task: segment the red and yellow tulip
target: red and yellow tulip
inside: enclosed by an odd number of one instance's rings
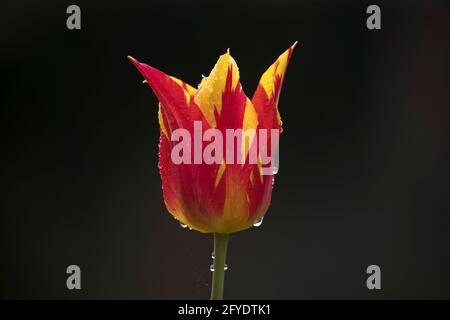
[[[260,163],[229,164],[225,162],[209,164],[174,164],[171,160],[171,153],[174,143],[171,139],[172,132],[181,127],[193,133],[195,121],[200,121],[203,129],[216,128],[225,132],[226,129],[281,129],[281,120],[278,110],[278,102],[282,84],[288,63],[294,48],[295,44],[281,54],[262,76],[258,86],[251,100],[245,95],[239,80],[239,70],[235,61],[228,52],[221,56],[208,77],[204,77],[197,89],[182,81],[129,57],[131,61],[141,73],[156,95],[160,103],[158,116],[160,125],[159,166],[162,182],[164,201],[169,212],[182,223],[195,230],[205,233],[231,233],[249,228],[259,219],[264,216],[270,204],[274,175],[261,175]]]

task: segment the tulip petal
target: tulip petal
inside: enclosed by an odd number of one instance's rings
[[[221,115],[223,103],[223,100],[227,98],[228,95],[237,90],[241,90],[241,87],[239,83],[239,70],[235,61],[230,54],[228,49],[227,53],[220,56],[216,64],[208,77],[204,77],[195,96],[195,101],[203,113],[211,127],[216,127],[216,117]]]
[[[214,211],[214,204],[222,209],[223,203],[218,202],[210,205],[211,193],[214,189],[214,181],[219,165],[174,164],[171,158],[171,152],[175,142],[171,142],[171,135],[173,131],[179,128],[187,129],[193,137],[194,121],[201,121],[203,130],[209,127],[203,114],[194,102],[195,89],[178,79],[129,57],[129,58],[141,73],[156,95],[160,103],[158,114],[161,131],[159,150],[159,168],[162,181],[164,201],[169,212],[181,222],[198,231],[207,232],[207,226],[211,224],[210,212]],[[198,206],[199,201],[207,205],[208,212]]]
[[[281,128],[281,119],[278,110],[278,102],[285,73],[292,53],[297,43],[296,41],[293,45],[282,54],[278,58],[266,71],[262,76],[252,99],[252,102],[258,114],[258,119],[262,127],[267,129],[272,128]]]
[[[208,77],[204,77],[195,97],[196,103],[202,111],[211,126],[221,131],[225,139],[227,129],[239,129],[244,130],[257,128],[258,124],[257,113],[251,102],[245,94],[239,81],[239,71],[235,61],[227,51],[218,61]],[[215,172],[214,190],[211,196],[215,203],[221,203],[222,207],[217,206],[218,214],[216,220],[212,222],[214,232],[226,233],[248,228],[251,224],[247,192],[247,185],[252,167],[245,161],[250,145],[254,142],[251,136],[247,144],[244,133],[241,140],[236,139],[232,148],[225,147],[224,154],[227,163],[221,165]],[[227,157],[228,152],[233,152],[232,164]],[[242,152],[243,158],[238,161],[238,150]]]
[[[193,125],[193,120],[202,120],[201,113],[199,109],[195,105],[192,99],[196,91],[193,87],[174,77],[168,75],[157,69],[140,62],[131,57],[128,57],[145,79],[154,92],[160,102],[161,110],[160,122],[162,131],[164,129],[166,135],[176,129],[181,128],[191,129]]]

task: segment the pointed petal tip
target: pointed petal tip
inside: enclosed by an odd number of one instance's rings
[[[152,82],[153,77],[158,70],[152,67],[140,62],[136,59],[131,56],[127,56],[128,60],[132,63],[145,79],[145,83],[151,84]]]
[[[129,55],[127,57],[129,61],[133,63],[133,65],[137,67],[138,68],[140,64],[136,59]]]
[[[223,57],[231,57],[230,50],[230,48],[227,48],[225,52],[226,53],[221,54],[219,57],[219,59]]]
[[[293,49],[297,46],[298,42],[299,41],[295,41],[291,47]]]
[[[157,71],[161,72],[159,70],[144,63],[139,62],[138,60],[133,57],[128,55],[127,57],[133,64],[144,76],[145,77],[147,77],[143,74],[152,71]]]

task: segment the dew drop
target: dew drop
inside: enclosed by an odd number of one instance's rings
[[[263,217],[262,217],[258,219],[257,219],[253,225],[254,227],[258,227],[262,225],[263,221]]]
[[[210,265],[210,271],[213,272],[215,271],[214,264]],[[226,263],[224,266],[224,271],[228,270],[228,267]]]
[[[279,168],[277,166],[273,166],[272,169],[274,171],[272,171],[275,176],[278,172]]]
[[[179,223],[182,228],[186,228],[187,226],[187,225],[180,222],[181,223]]]
[[[212,259],[215,259],[215,255],[214,250],[211,254]]]

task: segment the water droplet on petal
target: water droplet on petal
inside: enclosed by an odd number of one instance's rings
[[[186,228],[187,226],[187,225],[180,222],[181,223],[179,223],[182,228]]]
[[[258,219],[257,219],[253,225],[254,227],[258,227],[262,225],[263,221],[263,217],[262,217]]]
[[[212,259],[215,259],[215,255],[214,250],[211,254]]]
[[[277,174],[279,169],[278,168],[277,166],[273,166],[272,168],[274,176],[275,175]]]

